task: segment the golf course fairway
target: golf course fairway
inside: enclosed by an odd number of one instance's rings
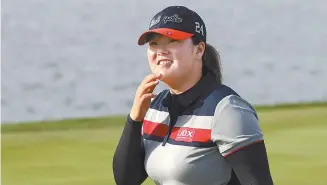
[[[115,184],[112,171],[112,157],[125,121],[125,116],[115,116],[117,117],[94,118],[15,124],[2,124],[1,142],[2,146],[2,185],[104,185]],[[271,172],[276,185],[327,185],[327,103],[320,104],[264,107],[257,107],[259,117],[268,153]],[[144,184],[153,184],[149,178]]]

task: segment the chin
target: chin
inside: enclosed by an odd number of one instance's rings
[[[162,72],[162,74],[161,72],[162,76],[160,80],[166,84],[169,84],[175,81],[177,81],[175,80],[179,77],[170,73],[168,73]]]

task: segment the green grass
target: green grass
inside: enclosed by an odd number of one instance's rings
[[[2,125],[2,185],[103,185],[114,184],[112,172],[112,157],[123,127],[125,117],[111,117],[109,118],[80,119],[72,120],[52,121],[44,123],[37,123],[6,125]],[[310,105],[268,107],[256,107],[259,114],[261,126],[263,130],[272,174],[276,185],[327,185],[327,103]],[[154,184],[148,179],[145,184]]]

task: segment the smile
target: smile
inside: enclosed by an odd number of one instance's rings
[[[170,60],[165,59],[163,60],[159,60],[157,64],[158,65],[163,65],[170,64],[173,62]]]

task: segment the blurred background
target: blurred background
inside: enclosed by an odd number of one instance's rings
[[[56,1],[40,0],[2,0],[2,66],[1,103],[2,123],[81,117],[89,117],[127,113],[131,107],[135,90],[141,81],[149,72],[145,48],[137,45],[137,39],[142,32],[147,29],[152,16],[166,6],[173,5],[185,5],[199,13],[205,21],[208,32],[208,43],[214,45],[220,53],[222,61],[224,83],[232,87],[251,103],[258,105],[315,101],[327,101],[327,95],[327,55],[327,2],[323,0],[304,1],[286,0],[262,1],[258,0],[240,1],[206,1],[202,3],[186,0],[177,2],[172,0],[155,2],[147,0],[112,1],[108,0],[60,0]],[[162,90],[166,86],[162,85],[156,91]]]
[[[125,118],[131,107],[136,89],[144,77],[150,73],[146,55],[146,47],[137,46],[137,40],[141,33],[147,29],[151,19],[157,12],[170,5],[183,5],[197,12],[204,20],[208,33],[208,42],[217,48],[222,58],[223,76],[224,83],[236,90],[239,94],[256,107],[265,139],[272,175],[276,185],[327,185],[327,32],[327,0],[270,0],[266,1],[256,0],[239,1],[221,0],[207,0],[203,1],[175,0],[158,1],[144,0],[2,0],[1,9],[1,174],[1,185],[103,185],[114,184],[111,161],[125,122]],[[155,92],[163,90],[166,86],[161,83]],[[144,184],[153,184],[149,178]]]

